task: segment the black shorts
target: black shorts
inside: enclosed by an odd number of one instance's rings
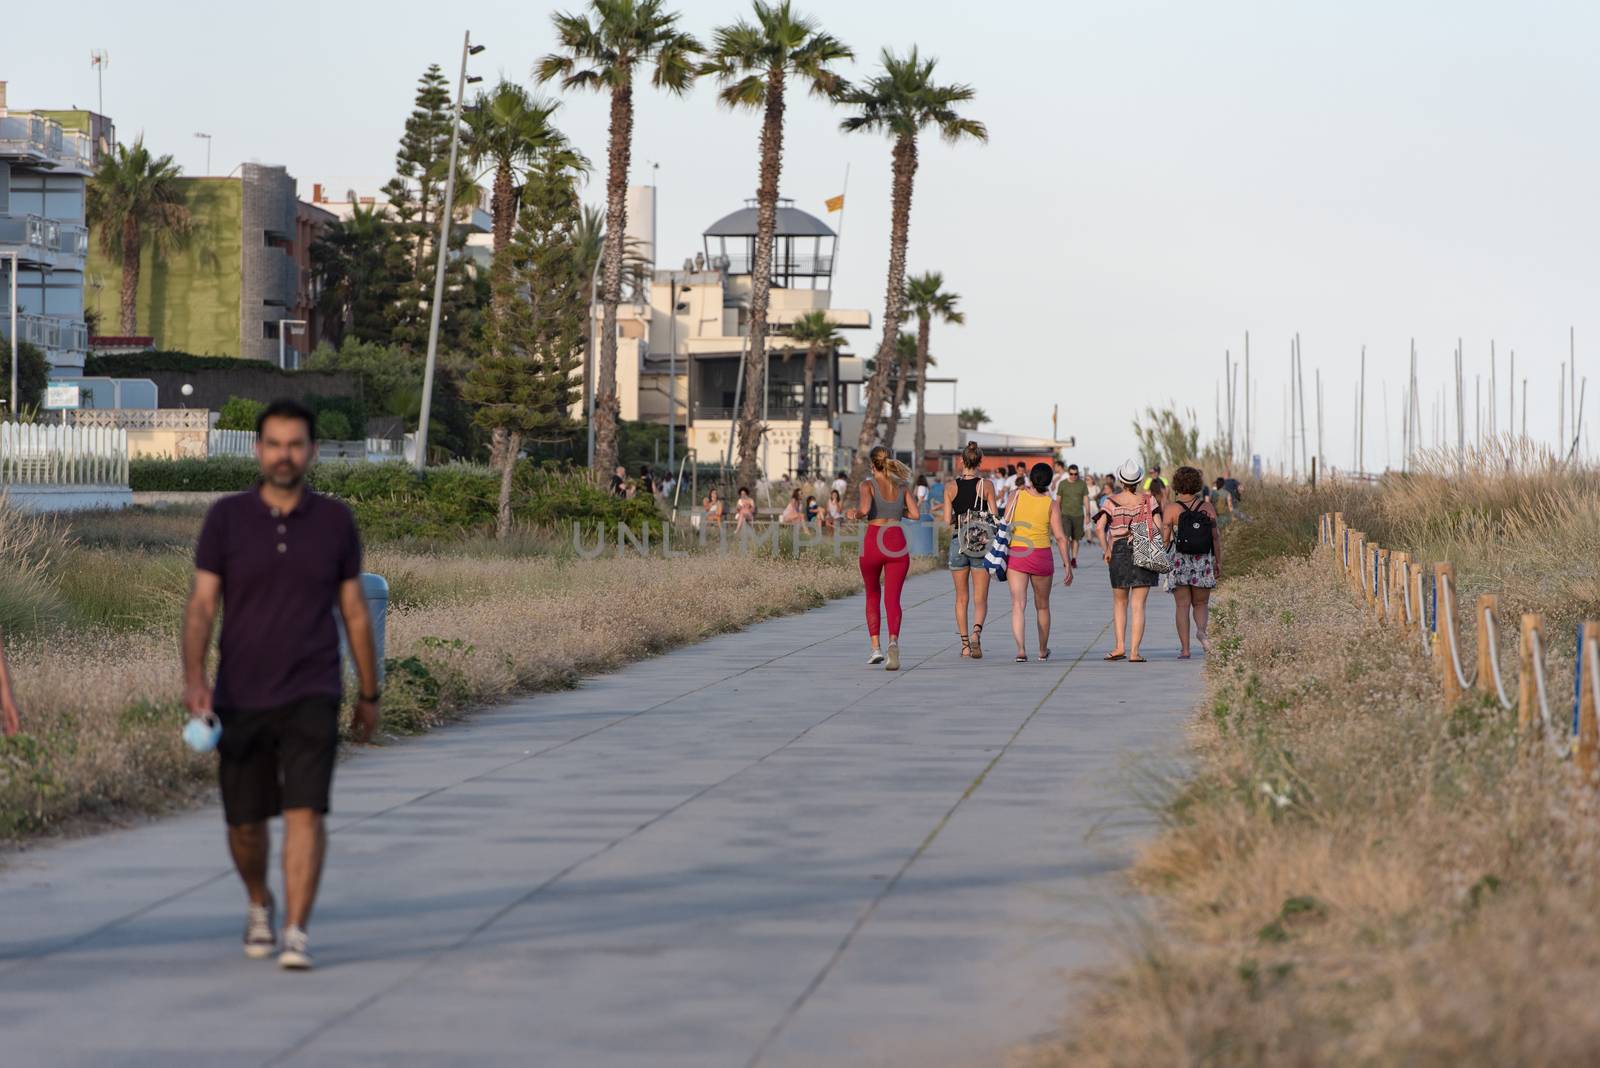
[[[221,724],[219,778],[226,822],[233,826],[262,822],[288,809],[309,808],[323,814],[329,810],[331,784],[338,746],[340,698],[315,695],[271,710],[216,710]]]

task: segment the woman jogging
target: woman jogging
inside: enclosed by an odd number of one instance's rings
[[[1070,586],[1073,580],[1073,564],[1059,509],[1049,495],[1052,472],[1050,465],[1040,462],[1030,467],[1025,484],[1016,491],[1007,516],[1012,528],[1007,578],[1012,600],[1011,619],[1013,636],[1017,647],[1015,662],[1026,663],[1025,614],[1028,588],[1033,591],[1039,643],[1039,662],[1050,658],[1049,638],[1051,623],[1049,600],[1054,567],[1050,549],[1052,541],[1059,550],[1065,575],[1064,584]]]
[[[1180,648],[1179,659],[1189,659],[1191,654],[1191,613],[1194,635],[1206,651],[1210,652],[1207,636],[1209,595],[1219,579],[1221,554],[1216,509],[1203,497],[1204,483],[1201,471],[1185,465],[1174,472],[1172,487],[1175,500],[1164,507],[1162,516],[1166,543],[1172,547],[1173,569],[1163,577],[1163,586],[1174,594],[1177,626]]]
[[[946,496],[944,520],[952,531],[947,561],[955,586],[955,615],[963,657],[982,658],[981,633],[986,617],[990,573],[984,565],[982,555],[967,555],[962,548],[962,527],[973,512],[995,513],[996,508],[992,481],[978,473],[984,454],[976,442],[968,442],[961,456],[962,475],[955,480],[955,492]],[[969,590],[972,622],[970,637],[968,631],[969,607]]]
[[[868,665],[885,664],[885,670],[896,671],[900,665],[898,642],[901,619],[901,592],[909,567],[909,554],[905,534],[900,524],[901,518],[918,519],[919,513],[909,480],[909,468],[891,457],[888,450],[880,444],[869,453],[870,477],[862,482],[859,492],[860,514],[867,519],[859,565],[866,586],[866,619],[872,650]],[[889,638],[886,654],[880,647],[880,592],[888,624]]]
[[[1108,661],[1146,662],[1139,651],[1145,627],[1145,608],[1149,590],[1158,580],[1158,574],[1134,563],[1130,534],[1136,525],[1154,535],[1160,528],[1160,520],[1150,496],[1139,489],[1145,474],[1138,461],[1128,460],[1117,470],[1118,491],[1110,496],[1097,519],[1104,558],[1108,565],[1113,593],[1114,649],[1103,658]]]

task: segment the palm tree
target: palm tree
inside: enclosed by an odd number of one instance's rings
[[[815,310],[798,317],[788,332],[791,341],[805,345],[805,359],[803,375],[802,418],[798,447],[799,457],[796,468],[797,473],[803,476],[809,472],[810,442],[812,415],[812,398],[814,390],[816,361],[825,352],[831,354],[843,343],[843,339],[823,310]],[[828,384],[830,400],[828,407],[831,414],[832,403],[831,398],[835,388],[831,371]]]
[[[861,481],[884,399],[886,380],[903,317],[905,266],[912,198],[918,159],[917,139],[922,131],[933,126],[948,143],[971,139],[987,141],[987,129],[981,122],[958,115],[953,106],[973,99],[976,91],[966,84],[938,85],[932,80],[936,60],[922,59],[914,46],[904,58],[885,48],[881,57],[883,72],[842,94],[841,100],[859,112],[840,123],[844,131],[880,132],[892,138],[892,188],[891,239],[883,330],[876,370],[869,380],[863,419],[852,468],[852,484]]]
[[[88,186],[87,209],[89,222],[98,229],[102,251],[121,260],[120,326],[123,336],[135,335],[142,249],[147,241],[156,256],[165,255],[180,245],[190,229],[191,219],[179,181],[181,170],[170,155],[154,156],[144,146],[142,136],[131,147],[118,144],[101,161]]]
[[[562,52],[546,56],[537,64],[536,75],[542,83],[560,78],[563,89],[588,89],[610,93],[606,223],[602,256],[602,331],[595,406],[595,470],[608,473],[615,467],[617,455],[617,424],[620,412],[616,381],[617,349],[617,319],[626,232],[626,198],[633,119],[633,78],[636,65],[653,65],[651,81],[658,88],[681,94],[694,82],[698,41],[675,28],[679,15],[663,10],[661,0],[589,0],[590,14],[556,14],[552,16]]]
[[[965,323],[965,314],[957,309],[960,295],[944,291],[942,273],[928,272],[907,280],[905,301],[917,317],[918,323],[916,338],[916,377],[917,399],[913,453],[913,470],[922,472],[926,440],[925,423],[925,400],[926,370],[929,364],[929,346],[932,320],[936,317],[948,324],[959,325]]]
[[[958,428],[975,430],[992,421],[985,409],[979,407],[961,408],[957,418]]]
[[[903,331],[897,336],[893,364],[890,370],[893,380],[893,388],[890,415],[883,437],[883,444],[893,453],[898,427],[902,416],[904,400],[917,363],[917,343],[915,335]]]
[[[750,387],[745,391],[739,421],[739,481],[752,485],[756,479],[757,449],[765,429],[759,422],[760,403],[765,389],[767,361],[765,351],[776,211],[782,162],[786,81],[797,78],[816,95],[832,98],[841,91],[845,83],[829,66],[854,57],[851,48],[819,29],[814,19],[794,14],[790,0],[769,3],[753,0],[754,23],[741,19],[714,31],[712,46],[699,74],[716,77],[722,86],[717,98],[729,108],[763,109],[757,193],[757,228],[752,266],[752,288],[745,376]]]
[[[318,282],[318,310],[326,321],[323,332],[337,347],[348,332],[366,341],[382,340],[374,331],[382,332],[386,304],[394,295],[384,270],[384,258],[387,245],[393,239],[392,230],[375,206],[361,203],[352,189],[348,195],[352,210],[349,218],[334,221],[322,230],[311,248],[312,266]]]

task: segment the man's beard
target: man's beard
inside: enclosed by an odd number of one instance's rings
[[[270,469],[264,476],[265,480],[276,488],[287,490],[297,488],[303,483],[306,471],[302,468],[286,467],[281,464]]]

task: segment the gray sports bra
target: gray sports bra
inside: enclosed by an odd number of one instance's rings
[[[897,522],[904,518],[904,484],[896,483],[893,498],[884,498],[879,493],[875,477],[868,480],[871,487],[871,503],[867,517],[869,521],[880,519]]]

